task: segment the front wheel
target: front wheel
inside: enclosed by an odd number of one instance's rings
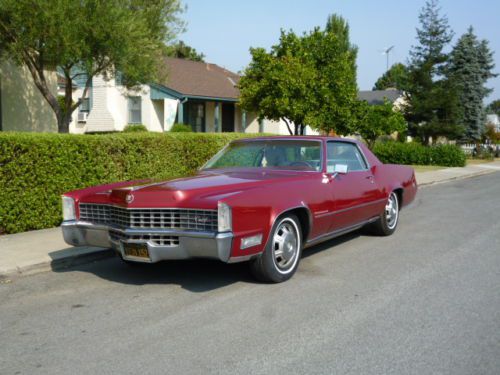
[[[383,212],[381,214],[378,220],[372,224],[372,228],[374,233],[381,236],[387,236],[392,234],[396,229],[398,223],[399,215],[399,200],[397,195],[395,192],[391,192],[388,199]]]
[[[252,273],[258,280],[277,283],[285,281],[291,278],[296,271],[300,260],[302,249],[302,234],[300,225],[297,216],[290,214],[278,218],[274,224],[264,251],[259,258],[253,260],[250,266]]]

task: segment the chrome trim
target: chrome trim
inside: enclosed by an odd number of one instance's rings
[[[317,244],[351,232],[361,228],[365,225],[373,222],[378,220],[379,216],[377,216],[372,218],[353,225],[345,228],[339,229],[333,231],[319,236],[314,238],[307,241],[304,247],[306,248]]]
[[[332,215],[349,211],[355,209],[361,208],[372,205],[377,204],[384,202],[386,202],[387,198],[383,198],[374,201],[362,203],[355,206],[333,211],[315,216],[317,218],[319,218]]]
[[[150,230],[145,230],[125,228],[116,228],[103,225],[94,225],[90,223],[78,221],[64,221],[61,226],[64,238],[68,244],[76,246],[94,246],[112,248],[126,260],[141,262],[152,263],[164,260],[192,258],[196,257],[217,259],[224,262],[228,262],[230,258],[234,233],[230,232],[221,233],[158,229]],[[110,230],[129,235],[164,235],[176,237],[175,241],[168,245],[156,245],[153,240],[139,240],[135,239],[115,240],[111,238]],[[149,252],[150,259],[125,256],[123,243],[145,243]]]
[[[114,204],[79,202],[79,220],[99,225],[111,226],[123,228],[167,228],[176,230],[199,231],[217,231],[218,213],[216,209],[171,208],[166,207],[162,208],[151,208],[137,207],[131,208]]]

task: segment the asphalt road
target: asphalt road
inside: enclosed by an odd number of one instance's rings
[[[304,255],[297,274],[288,282],[276,286],[253,283],[245,265],[228,265],[205,261],[171,262],[133,270],[115,258],[71,269],[14,279],[11,283],[0,282],[0,374],[358,374],[500,374],[500,172],[491,175],[423,188],[414,204],[402,212],[399,228],[393,236],[385,238],[374,237],[358,232],[310,249]]]

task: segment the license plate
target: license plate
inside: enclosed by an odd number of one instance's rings
[[[148,249],[146,244],[132,243],[124,243],[123,246],[125,256],[130,256],[149,259],[149,254]]]

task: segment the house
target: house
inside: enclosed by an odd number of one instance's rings
[[[284,123],[267,120],[259,121],[256,114],[243,111],[238,105],[239,93],[237,86],[240,76],[215,64],[172,58],[164,58],[168,74],[163,82],[145,84],[133,89],[128,89],[121,84],[120,75],[106,79],[102,76],[94,77],[87,97],[73,117],[70,127],[70,133],[102,132],[123,130],[127,124],[144,124],[149,131],[158,132],[168,131],[175,122],[189,125],[196,132],[266,132],[288,134]],[[82,81],[73,90],[73,100],[78,100],[82,93]],[[64,94],[64,82],[60,82],[59,91]]]
[[[28,69],[23,66],[18,66],[6,60],[0,61],[0,131],[19,131],[42,132],[58,132],[57,123],[55,115],[51,107],[36,87],[32,77]],[[49,87],[54,94],[57,90],[57,77],[55,71],[45,71],[45,76],[47,80]]]
[[[403,92],[395,89],[388,89],[386,90],[379,90],[363,91],[359,91],[357,96],[358,100],[362,100],[366,101],[369,105],[379,105],[383,104],[385,100],[389,101],[393,104],[395,108],[401,108],[406,102]]]
[[[495,132],[500,132],[500,120],[498,115],[496,114],[487,114],[486,117],[486,124],[490,124],[494,126]]]

